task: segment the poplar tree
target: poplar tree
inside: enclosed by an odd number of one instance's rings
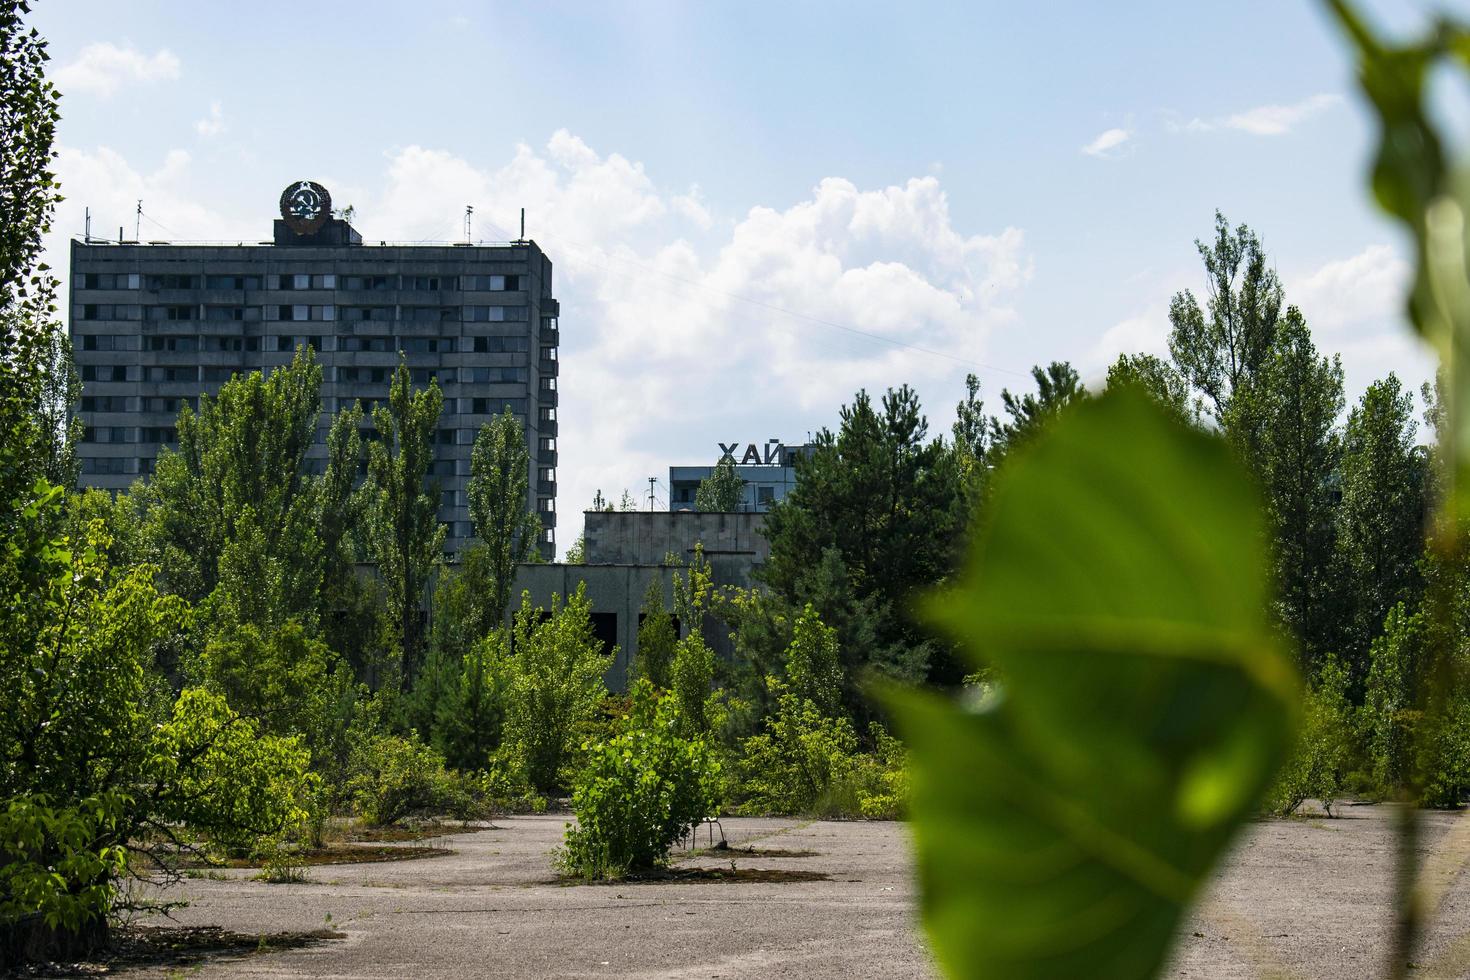
[[[501,622],[510,600],[515,564],[528,561],[536,547],[541,529],[539,518],[529,510],[528,478],[530,462],[524,431],[515,416],[508,410],[480,428],[471,453],[471,475],[467,485],[468,506],[475,534],[479,537],[484,553],[480,567],[487,598],[474,613],[473,633],[478,640]],[[474,565],[467,562],[467,573]]]
[[[1173,296],[1168,315],[1172,327],[1168,345],[1174,362],[1187,382],[1203,396],[1215,420],[1222,423],[1236,391],[1257,372],[1271,353],[1284,293],[1275,272],[1267,267],[1266,257],[1256,234],[1243,224],[1232,232],[1223,213],[1215,212],[1215,239],[1211,245],[1195,240],[1207,274],[1207,296],[1204,308],[1188,289]]]
[[[701,480],[696,490],[695,501],[695,510],[707,512],[732,512],[738,510],[743,495],[744,481],[739,477],[732,459],[727,455],[717,463],[710,475]]]
[[[391,384],[387,405],[374,408],[373,419],[378,438],[369,445],[369,479],[373,498],[368,535],[371,554],[378,564],[385,591],[386,606],[399,645],[405,688],[412,682],[423,656],[424,630],[420,619],[421,601],[430,576],[441,562],[445,528],[437,519],[438,488],[428,480],[433,458],[433,437],[444,399],[435,381],[426,389],[414,390],[406,362],[401,358]]]

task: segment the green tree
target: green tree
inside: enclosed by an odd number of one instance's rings
[[[434,744],[444,755],[449,765],[464,770],[485,768],[491,754],[502,744],[508,699],[514,676],[514,663],[510,647],[510,631],[498,628],[473,644],[450,675],[445,696],[439,700],[434,730]]]
[[[441,563],[445,528],[437,519],[439,491],[428,479],[433,459],[433,436],[444,402],[436,381],[423,390],[414,390],[406,361],[401,358],[390,388],[388,405],[375,408],[372,416],[378,438],[369,445],[369,478],[373,501],[368,532],[369,550],[377,562],[384,586],[387,611],[401,658],[402,681],[406,690],[416,675],[425,649],[420,609],[425,589],[435,568]]]
[[[1426,630],[1422,613],[1412,613],[1401,603],[1389,610],[1379,635],[1373,639],[1369,653],[1369,667],[1361,713],[1367,759],[1374,781],[1381,792],[1395,796],[1415,783],[1414,735],[1415,725],[1422,712],[1420,681],[1426,681]]]
[[[825,623],[837,629],[849,671],[847,697],[855,707],[866,703],[856,685],[861,670],[868,667],[902,679],[959,680],[956,666],[943,645],[906,616],[907,603],[916,590],[942,580],[952,570],[968,509],[951,450],[940,440],[927,440],[927,424],[915,393],[906,386],[886,392],[878,412],[866,392],[859,392],[852,405],[841,408],[839,431],[823,430],[816,435],[814,453],[797,461],[797,486],[767,514],[765,533],[771,544],[771,556],[759,576],[789,607],[791,618],[810,600]]]
[[[812,606],[808,604],[795,624],[792,640],[787,652],[786,671],[788,684],[792,694],[804,701],[812,703],[826,716],[836,716],[841,712],[842,678],[836,631],[823,624]]]
[[[992,417],[990,423],[991,462],[997,463],[1000,458],[1038,433],[1069,405],[1086,397],[1088,393],[1071,365],[1066,362],[1052,362],[1044,368],[1035,365],[1030,373],[1037,386],[1036,394],[1013,395],[1008,389],[1002,389],[1002,405],[1007,418]]]
[[[657,689],[666,690],[670,687],[672,665],[678,640],[672,619],[665,607],[662,580],[656,577],[650,581],[643,600],[642,615],[637,634],[637,648],[632,671],[634,678],[645,678]]]
[[[471,473],[466,490],[472,524],[486,551],[486,561],[471,567],[487,572],[486,580],[475,585],[484,591],[484,604],[474,610],[472,632],[478,639],[500,624],[510,600],[515,564],[527,561],[537,545],[541,527],[539,519],[528,507],[528,479],[530,459],[522,426],[508,410],[480,428],[471,454]]]
[[[1120,354],[1118,358],[1107,370],[1106,387],[1129,384],[1139,387],[1159,403],[1187,422],[1197,419],[1197,408],[1191,404],[1188,383],[1173,365],[1152,354]]]
[[[970,511],[974,512],[982,499],[987,481],[990,430],[980,394],[980,382],[974,374],[966,374],[966,396],[956,405],[956,420],[952,427],[953,444],[959,481],[964,490]]]
[[[1233,233],[1223,214],[1215,212],[1215,238],[1212,244],[1195,241],[1205,267],[1208,293],[1204,310],[1189,289],[1173,296],[1168,314],[1171,325],[1169,348],[1175,364],[1190,386],[1202,395],[1217,422],[1223,423],[1237,388],[1251,379],[1271,354],[1284,294],[1275,272],[1267,266],[1266,256],[1255,233],[1242,223]]]
[[[1424,549],[1425,470],[1423,457],[1416,446],[1412,396],[1401,388],[1398,378],[1393,374],[1370,385],[1348,417],[1341,461],[1341,503],[1337,513],[1337,540],[1351,595],[1351,627],[1346,648],[1354,653],[1354,672],[1360,680],[1367,669],[1366,654],[1391,608],[1401,602],[1416,608],[1423,587],[1417,564]]]
[[[732,458],[726,455],[719,460],[710,475],[701,480],[696,490],[695,507],[696,511],[715,512],[733,512],[739,509],[743,494],[744,482],[739,476]]]
[[[161,450],[150,490],[150,528],[158,547],[169,590],[194,604],[209,598],[232,566],[239,570],[233,593],[214,600],[255,621],[283,622],[292,616],[315,628],[323,570],[323,553],[315,482],[305,473],[305,457],[314,440],[320,407],[321,370],[309,348],[299,348],[290,365],[277,368],[266,378],[259,372],[234,377],[222,387],[217,397],[201,396],[197,414],[186,405],[178,415],[178,450]]]
[[[523,758],[528,779],[535,788],[545,793],[565,786],[562,769],[570,759],[578,726],[594,718],[606,692],[602,678],[615,657],[605,655],[591,625],[590,608],[583,584],[563,602],[558,594],[553,596],[549,616],[532,606],[527,592],[513,624],[513,676],[507,698],[505,738]]]
[[[1280,320],[1270,352],[1257,366],[1256,373],[1238,386],[1224,417],[1224,429],[1263,489],[1272,532],[1279,619],[1300,639],[1308,665],[1335,646],[1340,616],[1341,589],[1333,570],[1336,534],[1332,481],[1340,458],[1340,438],[1335,425],[1343,407],[1343,379],[1340,361],[1319,356],[1304,317],[1292,306]]]

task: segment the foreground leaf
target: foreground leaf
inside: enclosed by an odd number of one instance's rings
[[[1252,812],[1289,744],[1297,686],[1294,671],[1266,622],[1264,533],[1253,492],[1224,443],[1178,424],[1136,391],[1118,391],[1081,405],[1006,464],[962,586],[930,603],[930,617],[959,636],[976,665],[997,670],[1001,693],[982,711],[969,712],[927,695],[903,694],[892,699],[913,752],[915,822],[926,920],[940,959],[956,976],[1149,977],[1163,962],[1184,907],[1243,819]]]

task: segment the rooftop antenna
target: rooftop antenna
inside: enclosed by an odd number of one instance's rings
[[[465,240],[466,244],[472,243],[472,221],[473,205],[466,205],[464,222]]]
[[[654,489],[655,483],[657,478],[652,476],[648,478],[649,488],[649,509],[651,513],[654,509],[655,494]]]
[[[141,240],[140,235],[140,225],[142,213],[141,203],[141,199],[138,198],[135,215],[135,240]]]
[[[523,206],[520,210],[520,241],[525,241],[525,209]]]
[[[85,217],[85,224],[84,241],[89,244],[91,240],[90,228],[91,228],[90,208],[88,207],[84,209]]]

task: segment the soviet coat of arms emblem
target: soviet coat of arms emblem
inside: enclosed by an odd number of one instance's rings
[[[304,180],[292,184],[283,191],[280,200],[281,215],[287,226],[298,235],[307,235],[318,231],[331,216],[331,196],[324,186],[313,181]]]

